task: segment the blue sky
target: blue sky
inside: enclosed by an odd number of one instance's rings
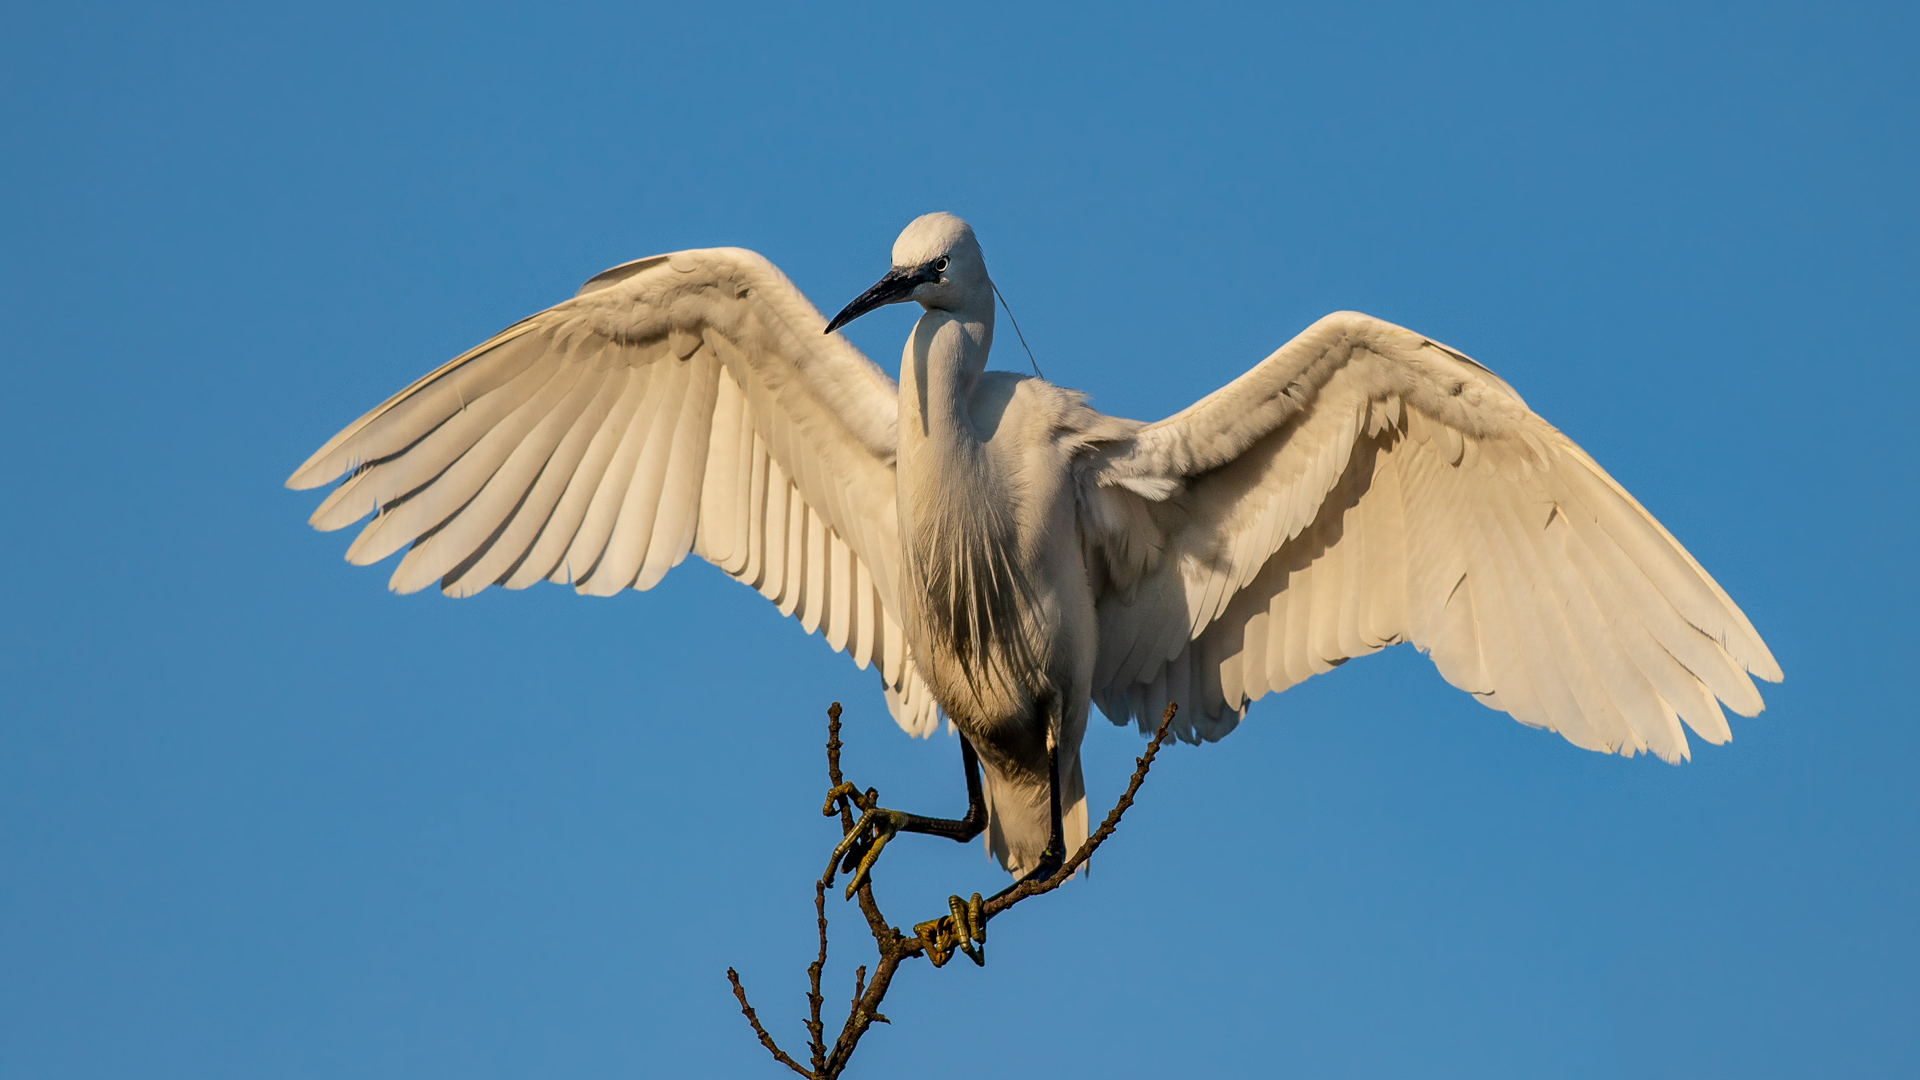
[[[1899,5],[1262,8],[1002,5],[663,9],[634,3],[565,9],[482,6],[13,7],[0,83],[0,241],[7,588],[0,638],[0,1074],[22,1077],[583,1077],[777,1074],[737,1015],[722,972],[737,965],[777,1034],[798,1042],[814,876],[835,832],[818,814],[824,705],[847,702],[853,777],[918,810],[960,808],[955,745],[907,740],[887,721],[875,682],[713,569],[691,561],[652,592],[591,601],[554,586],[477,598],[397,597],[303,522],[317,500],[279,485],[328,435],[420,373],[621,260],[689,246],[753,246],[830,311],[875,279],[902,224],[932,208],[969,217],[1046,373],[1114,413],[1154,419],[1223,384],[1325,311],[1354,307],[1434,335],[1488,363],[1639,496],[1741,602],[1788,672],[1763,714],[1683,767],[1591,755],[1484,710],[1401,648],[1263,700],[1225,743],[1170,751],[1091,876],[994,924],[989,966],[905,970],[851,1076],[1911,1076],[1920,1070],[1913,658],[1915,586],[1916,17]],[[881,896],[902,925],[1001,879],[977,848],[908,839],[887,855]],[[1140,739],[1094,721],[1087,778],[1096,808],[1117,795]],[[891,369],[912,314],[893,308],[855,324],[852,339]],[[851,909],[842,909],[829,1000],[846,997],[862,946]]]

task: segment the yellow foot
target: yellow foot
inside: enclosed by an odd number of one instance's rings
[[[830,790],[823,808],[823,817],[838,814],[843,798],[850,809],[861,809],[861,815],[834,850],[825,873],[826,880],[831,885],[836,870],[854,872],[845,889],[845,897],[850,898],[867,879],[882,850],[907,821],[907,815],[877,806],[877,790],[870,788],[862,795],[852,783],[844,782]]]
[[[930,960],[936,968],[944,966],[956,949],[963,952],[978,966],[984,966],[984,945],[986,938],[986,921],[982,910],[983,902],[979,893],[974,893],[969,901],[964,901],[958,896],[949,896],[950,914],[934,920],[917,924],[914,929]]]

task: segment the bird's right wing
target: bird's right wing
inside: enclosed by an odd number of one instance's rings
[[[1681,759],[1689,753],[1680,720],[1716,744],[1730,736],[1716,697],[1749,716],[1763,705],[1747,673],[1778,681],[1780,668],[1744,614],[1684,548],[1584,451],[1530,410],[1505,383],[1461,353],[1398,326],[1349,311],[1326,317],[1243,376],[1187,410],[1100,449],[1082,463],[1083,526],[1101,558],[1100,646],[1093,691],[1109,718],[1150,722],[1169,699],[1181,702],[1187,737],[1215,738],[1231,729],[1249,701],[1399,641],[1428,652],[1446,680],[1527,724],[1555,730],[1582,747]]]
[[[291,475],[288,487],[309,489],[348,474],[310,518],[315,527],[332,531],[374,514],[346,553],[363,566],[410,546],[389,584],[408,593],[436,582],[450,596],[468,596],[495,584],[517,589],[547,579],[596,596],[652,587],[691,550],[753,588],[862,667],[879,667],[895,719],[917,735],[933,731],[938,710],[907,655],[896,596],[899,547],[894,499],[897,387],[840,335],[824,335],[825,320],[775,267],[752,251],[712,248],[638,260],[596,276],[573,298],[518,323],[414,383],[339,433]]]

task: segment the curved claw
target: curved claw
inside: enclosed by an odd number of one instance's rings
[[[970,901],[964,904],[957,895],[949,898],[951,919],[955,927],[959,948],[978,966],[984,966],[985,921],[983,917],[983,900],[977,891],[972,896]],[[958,931],[964,927],[964,934]]]
[[[843,782],[830,789],[823,807],[822,816],[832,816],[839,812],[843,798],[849,808],[863,811],[852,828],[848,830],[834,850],[824,876],[828,884],[833,883],[836,865],[843,871],[851,868],[851,861],[857,857],[853,852],[864,852],[863,838],[870,842],[867,831],[877,811],[878,789],[868,788],[863,797],[856,786],[850,782]],[[841,864],[842,857],[847,857],[848,864]]]
[[[981,895],[975,892],[968,902],[955,895],[949,897],[949,915],[915,925],[914,929],[930,961],[936,968],[944,966],[956,949],[964,953],[978,966],[984,966],[984,945],[986,937],[986,923]]]
[[[828,884],[832,883],[837,870],[848,868],[842,865],[842,859],[851,855],[865,836],[875,814],[874,810],[866,810],[831,852],[825,875]]]
[[[845,894],[849,899],[869,877],[871,870],[881,851],[906,823],[907,815],[877,806],[877,791],[869,789],[863,804],[860,796],[851,791],[841,792],[841,788],[852,788],[847,784],[842,784],[829,794],[829,813],[833,812],[835,800],[844,797],[857,806],[865,805],[866,809],[832,852],[824,876],[828,884],[832,883],[837,871],[852,870],[853,876],[846,887]]]
[[[864,811],[872,808],[877,799],[877,790],[869,788],[863,801],[858,788],[852,783],[844,781],[829,790],[821,815],[831,817],[840,810],[842,798],[846,800],[850,808]]]
[[[898,832],[900,815],[890,811],[877,810],[869,811],[869,816],[877,816],[880,820],[875,823],[875,835],[867,847],[845,889],[845,897],[850,899],[869,876],[871,869],[886,845]]]

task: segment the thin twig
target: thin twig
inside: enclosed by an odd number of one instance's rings
[[[763,1027],[749,1003],[746,994],[736,971],[729,966],[727,974],[735,995],[741,1005],[741,1009],[761,1043],[772,1055],[778,1061],[802,1076],[814,1080],[816,1074],[805,1069],[780,1049],[776,1043]]]
[[[809,1040],[813,1068],[808,1070],[782,1051],[757,1018],[736,972],[730,967],[727,974],[744,1014],[762,1045],[781,1063],[810,1080],[834,1080],[844,1070],[861,1039],[873,1023],[891,1023],[878,1009],[903,961],[926,954],[927,944],[918,937],[904,935],[887,921],[873,895],[871,872],[854,892],[875,944],[878,960],[869,979],[866,965],[857,968],[855,992],[847,1019],[830,1049],[824,1042],[821,983],[828,950],[828,926],[824,899],[835,868],[830,865],[816,883],[816,911],[819,948],[816,960],[809,966]],[[1133,802],[1158,752],[1168,735],[1177,707],[1169,703],[1159,727],[1139,760],[1126,790],[1099,827],[1067,862],[1046,878],[1021,882],[985,905],[981,911],[983,921],[1008,910],[1023,900],[1053,891],[1071,877],[1111,835]],[[831,704],[826,749],[830,789],[838,790],[844,782],[841,766],[841,705]],[[843,837],[854,831],[853,797],[840,797],[838,808]]]
[[[830,790],[839,788],[845,782],[841,766],[842,743],[840,739],[842,707],[839,702],[833,702],[827,711],[829,720],[829,735],[826,747]],[[856,894],[859,906],[877,943],[884,941],[890,935],[899,936],[897,931],[889,925],[873,899],[870,878],[863,881]],[[844,835],[852,830],[854,822],[851,806],[844,798],[840,803],[839,813]]]
[[[826,750],[830,783],[831,787],[837,787],[845,781],[841,770],[840,759],[842,744],[840,738],[842,708],[839,702],[833,702],[827,711],[829,735]],[[842,809],[843,829],[850,829],[852,824],[850,812],[843,804]]]
[[[815,899],[819,946],[817,958],[808,968],[809,982],[809,1017],[807,1025],[814,1074],[819,1075],[825,1067],[826,1050],[823,1040],[824,1027],[821,1018],[822,1003],[821,980],[828,953],[828,924],[825,907],[827,880],[823,877],[817,882]]]

